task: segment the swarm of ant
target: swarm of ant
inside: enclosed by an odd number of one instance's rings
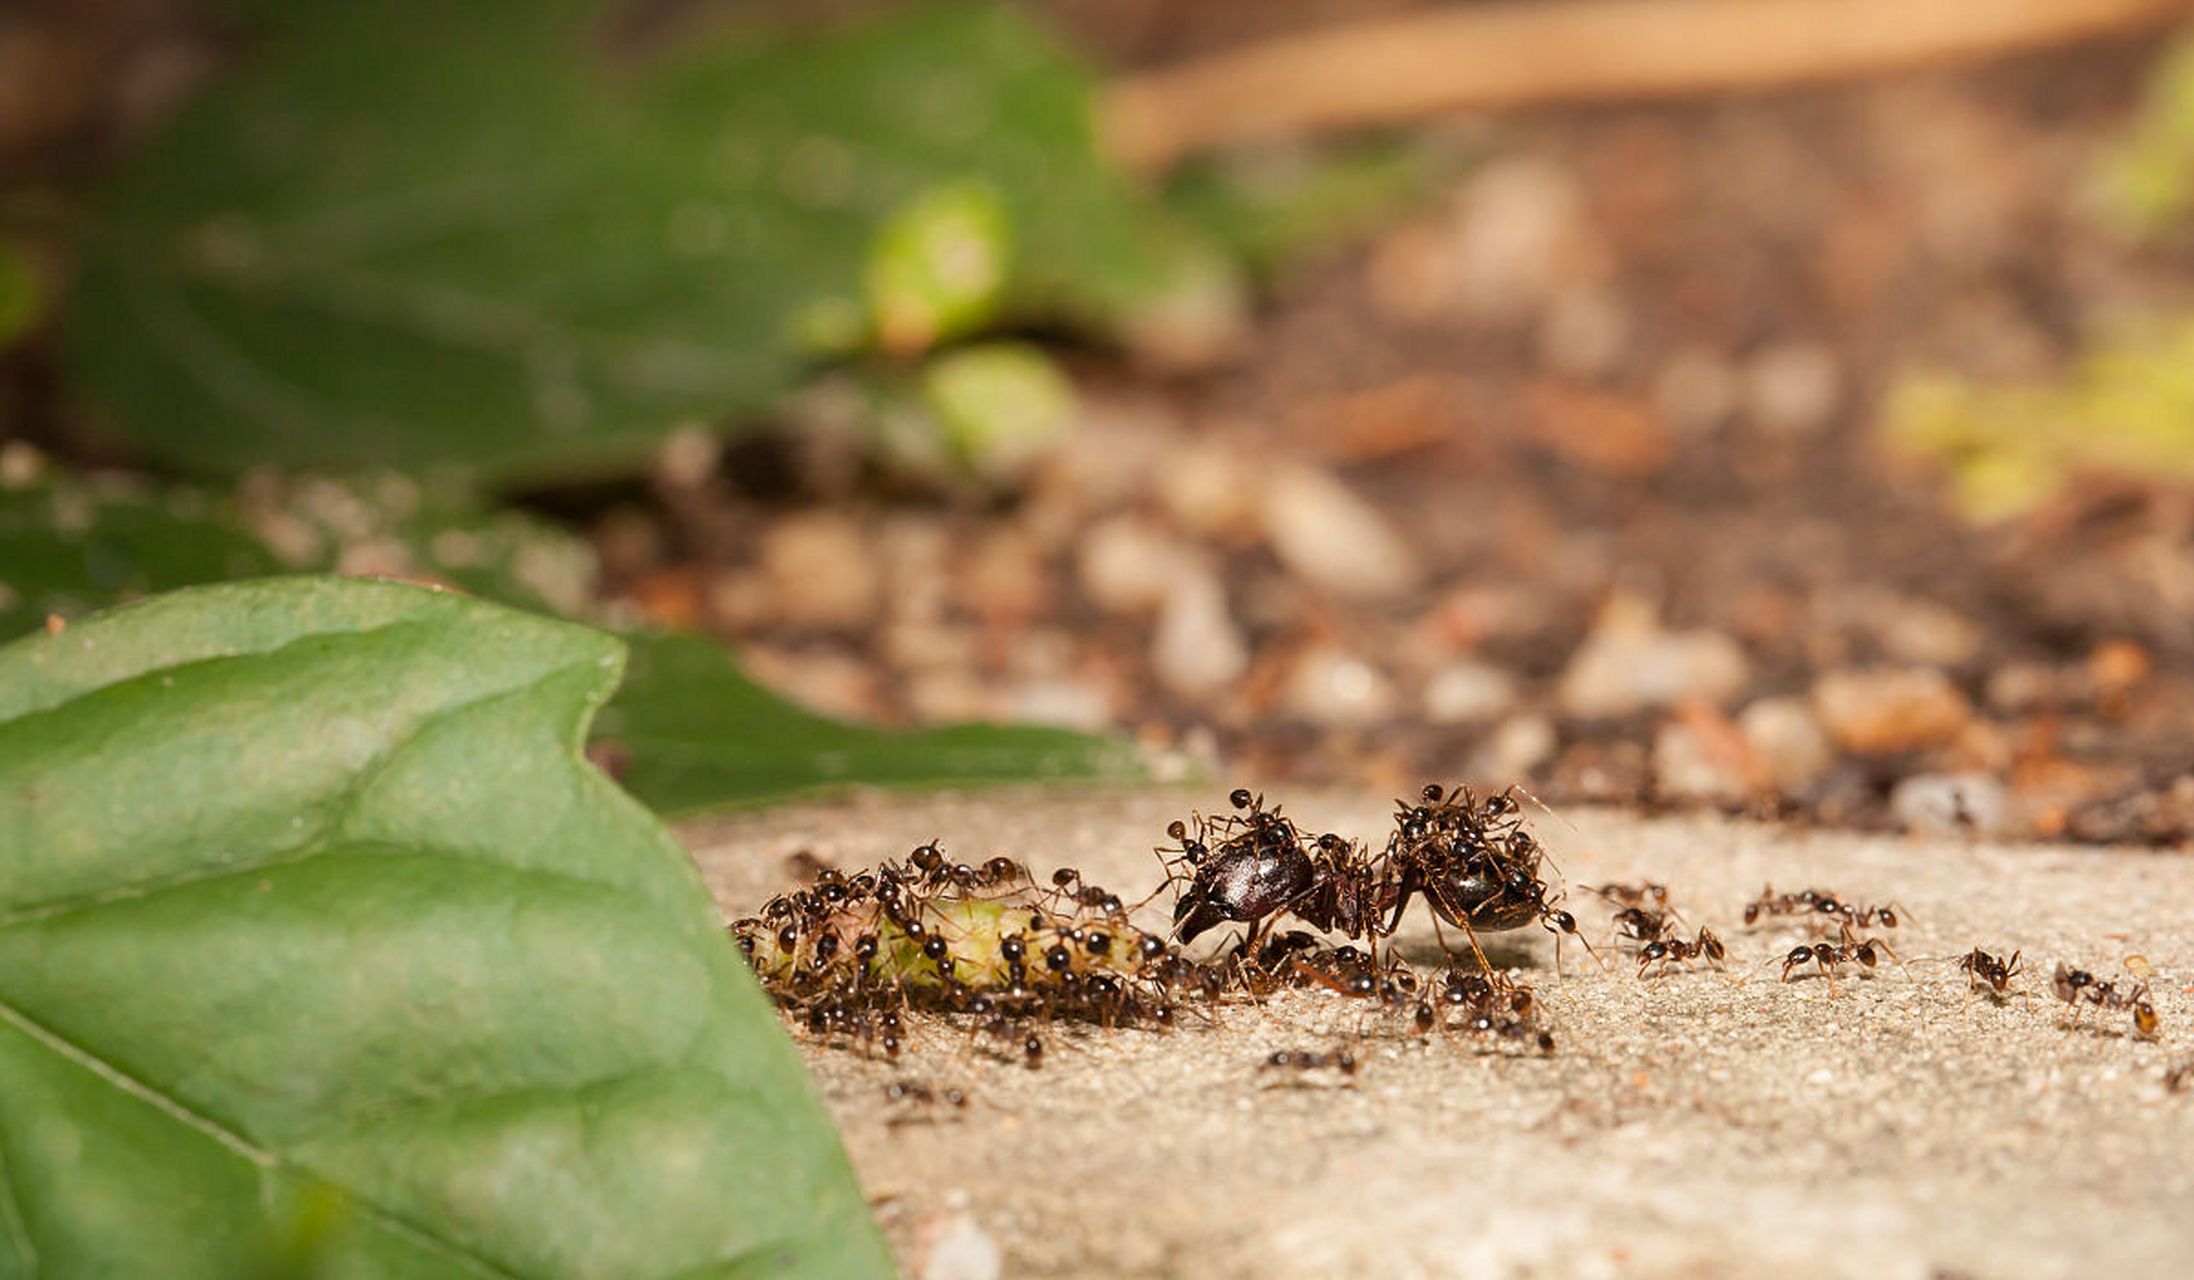
[[[1175,892],[1168,935],[1137,928],[1125,900],[1066,867],[1039,885],[1022,863],[1001,855],[978,866],[952,862],[935,841],[854,875],[816,866],[809,885],[775,897],[731,927],[743,952],[775,1000],[818,1038],[896,1058],[908,1041],[910,1012],[959,1018],[974,1044],[1040,1066],[1045,1054],[1044,1030],[1061,1022],[1164,1029],[1185,1005],[1260,999],[1281,988],[1322,988],[1407,1018],[1417,1033],[1468,1032],[1549,1052],[1553,1046],[1528,987],[1492,972],[1475,935],[1539,923],[1563,936],[1577,934],[1575,919],[1554,905],[1537,841],[1524,828],[1515,796],[1428,786],[1415,804],[1400,804],[1395,829],[1377,853],[1333,833],[1309,836],[1281,811],[1243,788],[1230,795],[1230,812],[1171,823],[1161,855],[1167,878],[1154,895]],[[1482,972],[1422,975],[1380,947],[1420,895],[1436,919],[1460,931]],[[1224,923],[1241,926],[1234,944],[1212,957],[1197,959],[1183,949]],[[1307,930],[1275,930],[1283,919],[1350,941],[1331,946]]]
[[[1551,862],[1525,824],[1515,789],[1479,796],[1466,787],[1425,786],[1414,801],[1398,801],[1391,831],[1377,848],[1332,833],[1310,834],[1264,797],[1237,788],[1223,813],[1171,822],[1158,852],[1166,879],[1135,905],[1065,867],[1040,884],[1023,863],[1000,855],[977,866],[952,861],[936,841],[852,875],[811,862],[805,886],[777,896],[731,928],[750,964],[779,1005],[819,1040],[896,1060],[909,1042],[913,1013],[962,1037],[970,1048],[1040,1067],[1050,1031],[1062,1023],[1167,1030],[1186,1012],[1261,1000],[1282,989],[1322,990],[1365,1006],[1415,1037],[1469,1034],[1488,1047],[1552,1053],[1556,1043],[1532,988],[1488,961],[1478,935],[1538,926],[1554,936],[1557,974],[1565,938],[1600,958],[1546,876]],[[1894,902],[1870,906],[1819,887],[1778,894],[1770,885],[1741,912],[1746,927],[1787,920],[1825,933],[1781,952],[1781,982],[1818,974],[1835,997],[1839,972],[1871,973],[1884,955],[1911,970],[1885,940],[1860,931],[1898,928],[1903,909]],[[1611,908],[1609,945],[1627,948],[1638,979],[1661,979],[1701,962],[1721,969],[1729,949],[1710,927],[1691,928],[1672,904],[1667,886],[1650,882],[1586,886]],[[2145,981],[2123,986],[2059,964],[2051,984],[2074,1026],[2082,1009],[2129,1013],[2137,1038],[2155,1039],[2160,1024]],[[1258,1067],[1266,1077],[1354,1076],[1359,1059],[1347,1049],[1276,1051]],[[1970,988],[2002,1003],[2023,968],[2018,950],[2006,960],[1977,946],[1952,960]],[[1447,964],[1424,972],[1395,953],[1391,941],[1420,897]],[[1170,928],[1158,934],[1132,923],[1137,911],[1170,892]],[[1238,927],[1229,945],[1189,950],[1222,925]],[[911,1086],[895,1101],[925,1101]]]

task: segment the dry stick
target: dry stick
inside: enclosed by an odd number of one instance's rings
[[[1510,1],[1408,15],[1282,38],[1116,82],[1104,91],[1099,113],[1107,150],[1132,167],[1161,171],[1188,154],[1222,144],[1397,122],[1455,109],[1513,107],[1561,101],[1671,97],[1817,81],[1929,64],[1976,59],[2158,26],[2194,11],[2191,0],[1574,0],[1554,4]]]

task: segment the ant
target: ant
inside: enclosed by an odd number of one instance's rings
[[[1808,963],[1814,963],[1829,983],[1831,994],[1835,994],[1835,971],[1839,965],[1855,961],[1870,971],[1877,965],[1877,951],[1898,958],[1885,942],[1874,938],[1859,939],[1847,919],[1841,926],[1840,939],[1835,942],[1822,941],[1793,948],[1784,958],[1781,981],[1790,982],[1793,970]]]
[[[1667,886],[1658,882],[1646,881],[1639,883],[1614,883],[1598,886],[1579,886],[1585,890],[1596,894],[1615,906],[1644,907],[1650,903],[1653,910],[1669,912],[1669,896]]]
[[[1309,896],[1316,888],[1315,869],[1293,822],[1243,787],[1231,792],[1229,801],[1240,815],[1213,821],[1198,818],[1194,835],[1179,820],[1168,827],[1168,835],[1180,843],[1181,853],[1175,861],[1188,867],[1189,888],[1174,905],[1174,934],[1185,944],[1211,928],[1226,922],[1242,922],[1247,930],[1234,951],[1238,957],[1253,957],[1266,920]],[[1223,836],[1215,848],[1210,842],[1213,835]]]
[[[1899,922],[1898,911],[1902,909],[1895,903],[1878,906],[1859,907],[1829,891],[1811,888],[1791,893],[1777,894],[1769,884],[1755,900],[1744,907],[1743,922],[1750,927],[1763,916],[1776,916],[1813,914],[1839,916],[1851,927],[1864,928],[1878,925],[1885,928],[1896,928]]]
[[[1638,952],[1638,978],[1647,977],[1647,970],[1658,963],[1660,973],[1695,959],[1707,959],[1719,966],[1725,958],[1725,947],[1711,929],[1702,926],[1691,942],[1672,935],[1649,942]]]
[[[1391,916],[1382,932],[1392,934],[1414,895],[1423,895],[1435,917],[1435,933],[1441,919],[1461,929],[1481,968],[1492,969],[1475,935],[1515,929],[1535,921],[1557,937],[1575,936],[1597,962],[1597,955],[1579,934],[1575,916],[1557,906],[1539,872],[1545,853],[1521,823],[1520,806],[1510,790],[1478,800],[1467,787],[1446,790],[1432,783],[1422,788],[1420,805],[1397,804],[1397,823],[1383,858],[1396,873]]]
[[[1972,950],[1957,959],[1956,967],[1968,975],[1969,993],[1985,989],[1989,991],[1992,999],[2000,1002],[2008,996],[2010,980],[2022,972],[2021,951],[2015,950],[2007,961],[1976,946]]]
[[[882,1091],[887,1101],[903,1108],[885,1121],[888,1128],[934,1118],[926,1113],[941,1103],[955,1110],[965,1110],[969,1100],[966,1092],[953,1086],[938,1090],[919,1080],[901,1079],[887,1084]]]
[[[2128,992],[2119,992],[2115,981],[2103,981],[2083,969],[2069,968],[2059,961],[2053,976],[2052,987],[2056,997],[2073,1008],[2067,1023],[2068,1030],[2076,1018],[2078,1006],[2083,999],[2097,1008],[2124,1009],[2130,1012],[2137,1036],[2142,1039],[2154,1039],[2161,1024],[2149,998],[2149,985],[2145,980]]]
[[[1342,1048],[1324,1052],[1305,1050],[1279,1050],[1268,1056],[1260,1065],[1260,1072],[1287,1071],[1306,1074],[1310,1072],[1330,1069],[1344,1076],[1354,1076],[1359,1065],[1352,1051]]]
[[[1657,943],[1670,934],[1676,923],[1670,913],[1632,905],[1614,913],[1613,920],[1620,935],[1630,940],[1647,944]]]
[[[2190,1080],[2194,1080],[2194,1056],[2188,1056],[2180,1060],[2167,1069],[2163,1076],[2163,1084],[2168,1091],[2176,1093]]]

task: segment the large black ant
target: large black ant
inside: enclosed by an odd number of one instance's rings
[[[1423,895],[1438,921],[1459,927],[1482,968],[1492,968],[1478,944],[1477,933],[1511,930],[1536,921],[1557,936],[1574,936],[1592,953],[1580,935],[1574,915],[1555,906],[1546,882],[1538,875],[1545,855],[1535,839],[1522,827],[1520,806],[1511,791],[1493,794],[1480,801],[1464,786],[1448,791],[1435,783],[1424,787],[1419,805],[1398,804],[1397,823],[1384,856],[1395,875],[1392,911],[1384,932],[1393,932],[1414,895]]]
[[[1213,821],[1199,819],[1193,833],[1180,821],[1169,826],[1167,834],[1181,844],[1178,861],[1188,868],[1189,887],[1175,904],[1174,933],[1185,944],[1220,923],[1241,922],[1247,929],[1235,953],[1251,957],[1265,921],[1309,896],[1315,888],[1315,869],[1294,824],[1275,807],[1269,811],[1246,787],[1232,791],[1229,801],[1240,815]]]

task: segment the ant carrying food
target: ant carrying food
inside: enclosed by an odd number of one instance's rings
[[[1397,821],[1383,858],[1395,873],[1392,913],[1383,932],[1392,934],[1413,897],[1422,894],[1434,915],[1436,936],[1440,920],[1461,929],[1481,968],[1492,969],[1477,941],[1477,933],[1511,930],[1536,922],[1556,936],[1559,971],[1559,941],[1563,935],[1575,937],[1597,961],[1597,955],[1581,936],[1574,915],[1554,905],[1558,899],[1540,874],[1545,852],[1522,825],[1521,807],[1510,790],[1477,799],[1467,787],[1449,789],[1427,784],[1417,805],[1398,804]]]
[[[2052,978],[2052,989],[2057,998],[2071,1007],[2066,1025],[2069,1030],[2076,1023],[2078,1008],[2083,1001],[2098,1009],[2126,1010],[2130,1013],[2137,1038],[2155,1039],[2161,1023],[2149,998],[2149,984],[2144,980],[2129,991],[2119,992],[2116,982],[2101,980],[2083,969],[2069,968],[2059,961]]]

